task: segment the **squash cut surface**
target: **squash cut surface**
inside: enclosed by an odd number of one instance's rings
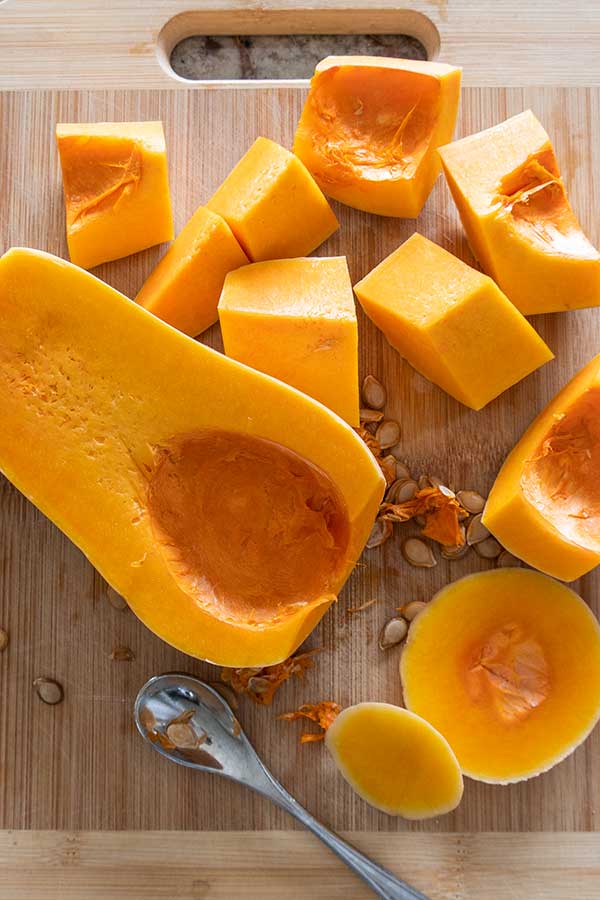
[[[72,538],[111,585],[154,632],[181,650],[226,666],[263,666],[287,658],[310,632],[338,593],[368,537],[383,491],[383,477],[366,446],[350,428],[320,404],[280,382],[248,368],[188,338],[84,271],[46,253],[15,249],[0,259],[0,404],[4,412],[0,441],[0,468],[21,491]]]
[[[537,775],[564,759],[585,739],[600,716],[600,627],[592,612],[580,597],[562,584],[534,571],[504,568],[468,576],[443,588],[412,624],[401,661],[401,675],[406,705],[431,723],[448,739],[465,774],[480,781],[508,783]]]

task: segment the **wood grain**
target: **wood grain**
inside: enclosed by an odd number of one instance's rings
[[[11,633],[11,645],[0,657],[0,827],[61,830],[102,829],[277,829],[293,827],[283,813],[234,785],[170,766],[145,746],[134,731],[130,709],[139,686],[153,673],[183,669],[213,680],[219,671],[177,653],[147,631],[129,612],[114,610],[107,600],[108,589],[77,549],[3,479],[0,483],[0,624]],[[464,802],[454,814],[427,823],[406,823],[369,809],[342,781],[321,745],[298,747],[298,727],[275,720],[276,714],[308,701],[331,698],[345,705],[362,700],[401,701],[397,652],[382,653],[377,647],[377,631],[398,605],[411,599],[426,599],[450,579],[490,564],[473,557],[425,571],[404,564],[397,539],[365,555],[342,596],[309,641],[325,649],[307,680],[284,686],[271,710],[243,703],[239,718],[277,777],[315,814],[337,828],[372,832],[587,831],[600,829],[600,729],[571,758],[543,777],[507,788],[467,782]],[[66,255],[60,175],[52,134],[57,121],[159,118],[165,121],[176,226],[181,227],[197,205],[205,200],[258,133],[289,145],[304,96],[302,88],[184,91],[11,92],[0,95],[1,249],[19,243]],[[464,487],[487,491],[505,454],[539,408],[600,347],[599,313],[595,310],[540,317],[534,322],[558,357],[478,414],[466,409],[420,377],[391,350],[373,326],[361,316],[361,370],[379,375],[391,393],[390,413],[402,421],[405,456],[416,471],[427,470]],[[467,89],[463,95],[459,134],[470,133],[531,105],[553,136],[572,200],[591,239],[599,241],[600,90],[596,89]],[[342,229],[319,250],[320,254],[347,254],[353,278],[358,279],[416,228],[472,263],[446,184],[440,180],[417,223],[380,219],[338,206]],[[99,268],[96,274],[133,296],[163,250],[157,248]],[[56,678],[65,686],[65,701],[56,708],[42,705],[30,685],[38,674]],[[595,572],[574,585],[598,613],[600,608],[599,575]],[[116,644],[128,645],[136,654],[133,662],[112,662],[108,656]],[[351,617],[346,610],[374,597],[379,603]],[[207,343],[220,346],[217,327],[207,334]]]
[[[205,29],[207,33],[262,33],[276,27],[282,33],[343,31],[375,33],[385,31],[406,32],[420,38],[433,55],[438,52],[442,60],[464,66],[465,82],[468,86],[591,85],[600,83],[600,4],[591,0],[554,0],[550,3],[501,0],[413,0],[403,5],[394,0],[262,0],[259,4],[238,0],[140,0],[84,0],[7,0],[0,4],[0,88],[152,88],[173,86],[188,87],[189,82],[175,79],[164,59],[173,41]]]

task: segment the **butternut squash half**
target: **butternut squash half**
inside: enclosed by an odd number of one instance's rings
[[[459,104],[461,69],[444,64],[391,58],[356,56],[331,56],[317,64],[295,137],[294,150],[327,195],[352,207],[384,216],[415,218],[420,212],[440,172],[440,163],[436,148],[451,140]]]
[[[577,579],[600,563],[600,354],[587,364],[538,416],[508,456],[490,492],[483,517],[484,524],[512,554],[544,572],[565,581]]]
[[[401,675],[406,707],[429,721],[449,742],[465,775],[477,780],[493,783],[508,783],[526,779],[546,771],[569,755],[588,735],[600,717],[600,627],[593,613],[581,598],[563,584],[534,571],[507,567],[467,576],[442,589],[412,623],[401,660]]]
[[[369,450],[351,428],[322,405],[278,381],[235,362],[183,335],[88,273],[56,257],[35,250],[12,249],[0,259],[0,470],[71,538],[147,626],[166,641],[193,656],[231,667],[267,665],[283,660],[293,652],[329,607],[351,570],[369,534],[383,491],[383,478]]]

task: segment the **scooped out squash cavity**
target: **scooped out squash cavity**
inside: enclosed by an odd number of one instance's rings
[[[94,277],[60,259],[38,251],[13,249],[0,259],[0,405],[4,413],[0,437],[0,467],[7,477],[72,539],[148,627],[179,650],[229,667],[258,666],[282,661],[295,650],[331,604],[353,566],[369,534],[383,491],[383,478],[371,454],[354,431],[322,405],[278,381],[239,364],[181,334]]]
[[[440,171],[440,163],[436,148],[451,139],[458,109],[461,73],[459,68],[437,63],[379,57],[333,56],[325,59],[317,65],[295,136],[294,149],[326,194],[350,206],[379,215],[414,218],[419,214]]]

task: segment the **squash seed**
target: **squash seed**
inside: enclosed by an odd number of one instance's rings
[[[442,557],[449,560],[456,560],[464,557],[469,552],[470,548],[469,544],[466,541],[465,526],[461,524],[460,528],[463,539],[461,543],[454,546],[443,546],[441,552]]]
[[[494,559],[498,557],[502,551],[502,548],[496,539],[490,536],[484,540],[477,543],[474,546],[475,551],[483,558],[488,559]]]
[[[464,509],[471,514],[477,514],[482,512],[485,506],[486,500],[482,495],[475,491],[471,490],[462,490],[457,493],[457,498]]]
[[[372,549],[380,546],[387,541],[392,534],[393,530],[392,522],[379,518],[375,522],[368,540],[366,544],[367,549]]]
[[[412,478],[410,470],[408,466],[403,462],[398,460],[396,463],[396,480],[410,479]]]
[[[7,647],[9,643],[9,636],[8,632],[4,629],[0,627],[0,652],[3,652]]]
[[[225,701],[233,710],[237,710],[239,707],[239,703],[235,691],[228,685],[221,682],[213,682],[209,682],[209,686],[213,688]]]
[[[425,475],[421,475],[418,479],[418,486],[419,490],[423,490],[429,488],[433,486],[429,480],[429,476]]]
[[[360,422],[366,424],[379,423],[383,420],[384,416],[383,411],[367,408],[360,408]]]
[[[389,454],[378,460],[381,469],[384,475],[387,485],[390,485],[394,482],[396,474],[396,459],[391,455]]]
[[[503,550],[497,558],[497,567],[519,567],[523,565],[522,561],[508,551]]]
[[[466,533],[466,538],[467,542],[470,546],[475,545],[485,540],[490,537],[490,531],[482,524],[482,515],[479,513],[473,517],[469,523]]]
[[[51,705],[55,705],[59,703],[63,700],[64,694],[62,686],[55,680],[44,677],[38,677],[33,681],[33,685],[40,699],[46,704]]]
[[[405,619],[400,617],[396,617],[391,619],[384,625],[379,637],[379,647],[383,650],[387,650],[403,641],[408,632],[408,625]]]
[[[400,426],[398,422],[390,419],[384,419],[378,427],[375,435],[382,449],[386,450],[398,444],[400,439]]]
[[[401,503],[413,499],[418,489],[417,483],[413,480],[409,478],[394,481],[388,490],[386,498],[388,502],[395,504]]]
[[[125,661],[129,662],[135,660],[135,655],[131,649],[125,646],[116,646],[112,651],[110,655],[110,659],[114,661]]]
[[[111,588],[109,586],[107,593],[107,599],[111,606],[115,609],[121,611],[125,610],[129,608],[127,603],[124,598]]]
[[[409,538],[403,542],[401,549],[403,555],[407,562],[412,565],[418,567],[424,567],[428,568],[437,565],[437,561],[430,546],[422,540],[418,538]]]
[[[187,722],[172,722],[167,726],[166,731],[167,738],[172,742],[177,749],[193,749],[206,740],[207,735],[204,733],[199,737],[193,727]]]
[[[412,601],[401,607],[401,614],[407,622],[411,622],[426,608],[428,604],[422,601]]]
[[[385,405],[387,396],[385,387],[372,375],[367,375],[363,381],[361,394],[364,402],[366,406],[372,409],[381,410]]]

